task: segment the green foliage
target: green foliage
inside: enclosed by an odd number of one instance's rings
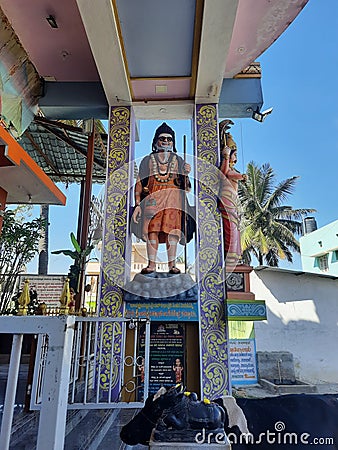
[[[7,311],[15,288],[15,284],[17,279],[17,275],[23,272],[26,264],[33,259],[38,251],[38,244],[40,232],[44,225],[44,221],[39,218],[29,221],[25,221],[21,216],[17,214],[18,210],[5,210],[3,218],[3,224],[2,231],[0,235],[0,315]]]
[[[82,250],[73,232],[70,233],[70,238],[74,248],[73,250],[65,249],[67,250],[59,250],[51,252],[53,254],[63,254],[72,258],[74,261],[76,265],[83,264],[84,264],[89,261],[88,257],[94,248],[94,244],[90,244],[83,250]]]
[[[243,254],[243,261],[250,264],[252,256],[256,257],[260,265],[266,264],[277,267],[280,259],[285,259],[289,262],[293,262],[292,251],[299,252],[299,243],[295,236],[301,232],[301,222],[303,215],[314,212],[314,209],[294,209],[290,206],[283,205],[286,199],[293,193],[298,177],[294,176],[281,182],[276,182],[276,175],[268,163],[258,167],[254,162],[250,162],[247,167],[247,181],[239,184],[239,196],[242,208],[242,219],[241,242]]]
[[[75,236],[73,232],[70,232],[70,238],[71,242],[74,248],[72,250],[68,249],[53,251],[52,254],[63,254],[66,256],[68,256],[74,260],[74,264],[70,266],[70,271],[68,275],[70,279],[70,285],[74,290],[75,292],[79,292],[79,284],[81,280],[81,274],[84,272],[86,263],[91,260],[97,260],[97,258],[89,258],[91,253],[94,248],[94,244],[88,244],[86,248],[82,250],[80,245]]]
[[[95,119],[94,121],[95,127],[95,131],[98,133],[102,134],[106,134],[107,132],[102,121],[98,119]],[[73,127],[82,128],[84,124],[84,120],[60,120],[59,122],[65,123],[65,124],[73,126]]]

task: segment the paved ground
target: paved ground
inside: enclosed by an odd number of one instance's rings
[[[148,446],[139,445],[133,446],[129,446],[123,443],[120,438],[120,433],[122,426],[129,422],[137,414],[137,410],[124,409],[126,410],[120,410],[118,415],[116,419],[109,429],[107,431],[99,446],[95,449],[100,450],[137,450],[145,450],[149,448]],[[91,448],[87,450],[94,450],[94,448]]]
[[[28,365],[20,365],[18,380],[18,384],[15,402],[16,405],[23,405],[25,401],[26,383],[28,371]],[[0,367],[0,411],[3,405],[8,375],[8,365],[1,364]]]
[[[238,397],[256,398],[271,397],[279,394],[274,394],[269,391],[258,384],[254,384],[256,385],[235,387],[233,389],[233,396]],[[319,394],[327,394],[338,393],[338,383],[323,383],[321,384],[316,384],[317,392]]]
[[[121,442],[119,435],[122,426],[130,421],[137,412],[133,410],[110,411],[111,417],[104,421],[104,426],[97,434],[93,440],[91,435],[87,437],[84,432],[88,427],[89,421],[93,421],[93,430],[97,429],[97,423],[103,423],[102,417],[97,418],[92,411],[84,418],[82,422],[66,435],[65,450],[121,450],[125,449],[142,450],[149,447],[139,446],[130,447]],[[34,442],[36,442],[37,424],[37,420],[32,422],[32,415],[28,415],[23,412],[23,406],[25,395],[25,381],[27,377],[27,366],[22,366],[20,369],[18,389],[16,400],[16,406],[14,423],[14,427],[20,425],[20,421],[25,421],[30,420],[32,424],[21,427],[26,429],[26,433],[22,436],[22,442],[16,442],[10,449],[22,450],[34,449]],[[277,396],[258,384],[247,386],[238,386],[233,388],[233,395],[236,397],[257,398]],[[1,423],[5,388],[7,380],[7,374],[8,366],[0,363],[0,421]],[[316,385],[318,394],[333,393],[338,395],[338,383],[324,383]],[[106,414],[108,412],[98,412],[96,415]],[[31,447],[27,446],[27,439],[31,442]],[[77,438],[83,434],[81,441]]]

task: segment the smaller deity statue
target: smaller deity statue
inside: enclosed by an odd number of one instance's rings
[[[237,147],[231,134],[227,131],[233,123],[231,120],[224,120],[219,125],[221,149],[221,161],[220,170],[223,175],[221,178],[219,209],[221,213],[223,221],[224,246],[226,269],[228,271],[235,267],[240,260],[242,255],[240,239],[240,212],[238,197],[238,181],[246,182],[246,175],[239,172],[235,167],[237,160]]]

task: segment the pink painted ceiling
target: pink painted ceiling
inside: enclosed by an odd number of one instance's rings
[[[226,57],[226,66],[224,78],[231,78],[257,59],[285,30],[297,16],[306,4],[308,0],[285,0],[281,1],[275,0],[240,0],[235,22],[229,51]]]
[[[1,6],[41,77],[58,81],[100,81],[99,76],[77,5],[76,0],[36,0],[32,1],[22,0],[1,0]],[[272,44],[296,17],[308,0],[240,0],[234,25],[229,50],[224,52],[225,66],[224,78],[231,78],[251,63],[267,48]],[[189,78],[175,79],[175,58],[171,58],[171,74],[164,73],[159,77],[149,77],[149,79],[131,80],[134,100],[146,98],[151,101],[169,97],[163,93],[156,93],[156,87],[159,83],[158,78],[170,77],[175,81],[167,83],[169,96],[173,99],[189,97],[191,88]],[[133,17],[133,1],[116,2],[124,7],[124,30],[129,15]],[[185,50],[186,44],[191,46],[192,36],[190,31],[190,36],[183,40],[181,34],[175,50],[178,55]],[[56,18],[59,28],[52,29],[45,18],[51,14]],[[143,39],[142,29],[138,34],[137,39],[125,39],[131,46]],[[150,48],[147,56],[150,74],[152,64],[157,64],[156,55],[152,61]],[[162,33],[163,42],[158,47],[165,45],[165,39],[175,39],[175,34]],[[160,3],[156,0],[146,0],[148,11],[152,3],[157,9]],[[144,22],[144,35],[149,38],[149,26]],[[137,72],[134,61],[127,61],[128,65],[133,66]],[[190,20],[194,22],[194,11],[191,9]],[[131,47],[125,54],[133,55]],[[93,2],[93,14],[95,14],[95,2]],[[146,13],[141,23],[146,20]],[[188,9],[184,14],[190,14]]]
[[[82,22],[75,0],[36,0],[32,1],[22,0],[1,0],[1,7],[11,24],[41,77],[53,77],[58,81],[98,81],[99,77]],[[50,14],[56,18],[59,28],[52,29],[46,19]]]
[[[187,98],[189,97],[190,87],[190,78],[179,78],[175,79],[156,79],[158,80],[150,79],[138,79],[132,80],[132,84],[133,94],[135,100],[142,100],[156,97],[156,99],[166,98],[165,99],[171,98],[174,99]]]

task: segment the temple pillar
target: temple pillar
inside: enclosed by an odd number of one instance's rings
[[[195,106],[195,124],[196,186],[196,210],[198,229],[196,252],[196,271],[199,287],[200,353],[201,389],[201,397],[210,399],[222,396],[230,393],[227,320],[226,313],[226,294],[225,290],[223,244],[221,217],[217,207],[217,199],[219,188],[218,166],[219,162],[218,115],[216,104],[201,104]]]
[[[131,194],[133,183],[133,173],[134,167],[132,162],[134,157],[135,121],[132,108],[128,106],[112,106],[110,110],[108,151],[107,160],[107,174],[105,198],[105,210],[100,276],[100,296],[98,308],[98,315],[102,317],[123,317],[123,287],[130,271],[131,241],[128,230],[129,226],[131,198]],[[107,362],[100,372],[100,389],[107,390],[111,372],[113,379],[113,390],[116,394],[120,391],[122,367],[115,362],[123,359],[123,343],[122,324],[115,324],[115,333],[117,332],[114,342],[114,353],[115,357],[112,370],[110,366],[110,357],[105,358]],[[110,324],[107,328],[103,330],[103,338],[107,337],[104,349],[107,355],[111,355],[111,341],[109,337],[112,331]]]

